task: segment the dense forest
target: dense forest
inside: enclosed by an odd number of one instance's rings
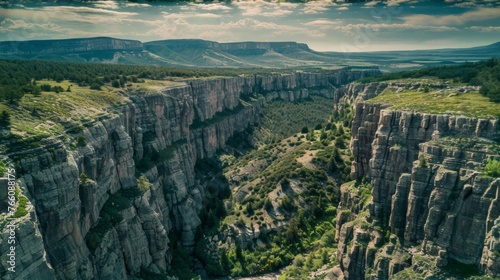
[[[148,79],[159,80],[168,77],[199,77],[222,76],[232,76],[254,74],[268,75],[276,72],[283,73],[289,73],[294,70],[264,69],[226,69],[174,68],[147,66],[82,63],[55,62],[22,60],[0,60],[0,101],[7,100],[14,102],[20,99],[24,94],[29,93],[36,95],[43,91],[62,91],[63,89],[55,88],[51,89],[43,88],[36,82],[45,79],[53,80],[59,82],[64,80],[68,80],[81,86],[90,86],[95,89],[102,85],[107,84],[117,87],[122,87],[129,81],[136,82],[142,79]]]
[[[467,63],[455,66],[447,66],[428,68],[410,71],[386,74],[379,76],[365,78],[359,81],[362,82],[372,82],[392,80],[406,78],[418,78],[430,76],[439,78],[440,79],[453,79],[454,82],[466,83],[472,85],[481,86],[480,93],[487,97],[493,102],[500,103],[500,58],[491,58],[491,59],[474,63]]]
[[[0,60],[0,101],[7,100],[14,103],[27,93],[37,95],[42,91],[52,91],[59,92],[67,89],[57,88],[45,88],[36,82],[47,78],[58,82],[68,80],[81,86],[90,86],[96,90],[103,85],[108,84],[114,87],[123,87],[128,82],[139,82],[143,79],[161,80],[170,77],[177,78],[190,77],[233,76],[254,74],[261,75],[267,75],[275,73],[292,73],[294,69],[264,69],[260,68],[248,69],[218,68],[175,68],[148,66],[104,64],[37,61],[21,60]],[[462,65],[435,67],[395,73],[391,73],[378,76],[364,78],[359,82],[373,82],[407,78],[419,78],[429,76],[445,79],[451,79],[455,82],[481,86],[480,93],[488,97],[493,102],[500,102],[500,59],[493,58],[488,60],[474,63],[466,63]],[[311,69],[307,71],[322,71],[318,69]]]

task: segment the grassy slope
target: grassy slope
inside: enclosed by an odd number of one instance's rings
[[[378,103],[393,104],[390,109],[399,110],[409,110],[427,113],[459,115],[482,118],[498,118],[500,115],[500,104],[491,102],[488,98],[475,91],[460,94],[455,91],[442,92],[438,90],[432,90],[427,93],[422,91],[410,90],[404,90],[398,93],[391,89],[386,89],[378,96],[367,101],[374,103]]]
[[[41,80],[37,82],[39,85],[47,84],[53,87],[58,86],[62,87],[65,91],[59,93],[51,92],[41,92],[41,96],[35,96],[31,94],[25,94],[17,104],[10,104],[7,102],[0,103],[0,111],[7,110],[11,115],[11,133],[24,136],[33,136],[43,134],[51,134],[56,135],[61,133],[70,126],[78,125],[82,125],[114,112],[114,108],[124,104],[128,99],[122,88],[116,88],[109,86],[101,86],[101,90],[92,90],[87,86],[79,86],[75,83],[66,80],[58,83],[52,80]],[[142,88],[149,92],[157,91],[167,87],[185,85],[185,82],[178,81],[156,80],[145,79],[143,83],[128,83],[131,88]],[[65,92],[69,86],[72,92]]]
[[[111,87],[104,87],[100,90],[91,90],[87,87],[81,87],[68,81],[64,81],[58,84],[54,81],[42,80],[39,84],[48,84],[52,86],[60,86],[66,90],[71,84],[71,92],[42,92],[40,96],[34,96],[30,94],[24,95],[18,104],[0,103],[0,111],[7,110],[11,113],[12,133],[25,136],[45,134],[46,133],[55,134],[59,134],[63,132],[65,128],[62,123],[66,122],[71,123],[80,124],[106,114],[108,108],[122,104],[126,99],[119,94],[119,90]]]

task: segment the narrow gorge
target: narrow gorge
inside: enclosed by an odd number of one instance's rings
[[[211,157],[219,149],[223,148],[228,138],[259,122],[261,108],[268,102],[279,99],[293,102],[317,94],[333,98],[335,87],[366,76],[378,74],[378,70],[358,71],[338,70],[328,74],[300,73],[289,75],[255,76],[194,81],[188,81],[187,85],[162,89],[155,93],[137,91],[128,93],[125,104],[112,109],[112,113],[105,115],[81,128],[81,139],[74,141],[76,135],[67,130],[65,134],[39,140],[39,147],[14,151],[8,155],[15,161],[19,185],[29,202],[27,207],[29,214],[16,220],[18,227],[16,238],[18,259],[16,274],[8,274],[5,261],[0,268],[0,274],[13,279],[25,279],[36,276],[46,279],[125,279],[140,272],[141,268],[148,268],[153,271],[165,271],[169,269],[171,258],[169,235],[176,235],[188,252],[193,250],[195,230],[200,224],[198,213],[205,198],[206,190],[195,178],[195,165],[198,160]],[[8,251],[8,229],[4,228],[1,235],[2,252]]]
[[[173,270],[173,259],[180,254],[195,254],[205,207],[211,198],[211,187],[223,192],[214,180],[215,174],[200,167],[221,151],[236,150],[227,143],[249,141],[245,145],[255,149],[249,130],[258,128],[262,121],[264,108],[277,101],[298,104],[315,96],[323,96],[334,107],[353,119],[338,119],[351,134],[349,153],[333,156],[328,166],[330,173],[311,171],[307,176],[324,177],[343,184],[323,184],[339,204],[323,208],[337,216],[333,219],[336,254],[331,256],[324,252],[323,260],[328,263],[314,277],[323,279],[421,279],[432,276],[448,278],[443,269],[450,271],[459,266],[495,277],[500,275],[499,178],[484,175],[485,164],[491,160],[500,158],[498,119],[459,116],[393,108],[372,98],[381,96],[389,90],[399,93],[409,86],[423,92],[423,86],[387,82],[351,83],[359,79],[380,74],[377,69],[330,71],[273,75],[250,75],[228,78],[192,79],[170,86],[155,86],[153,90],[129,87],[120,92],[124,102],[114,104],[95,119],[86,119],[81,126],[68,127],[63,133],[37,139],[7,140],[9,162],[13,164],[21,191],[18,197],[26,197],[27,214],[16,218],[16,273],[10,273],[4,258],[0,266],[1,279],[132,279],[148,273],[162,274]],[[216,261],[225,253],[217,254],[229,243],[255,250],[272,230],[289,228],[296,222],[294,214],[291,219],[281,219],[271,231],[235,219],[243,228],[232,237],[229,229],[211,239]],[[274,217],[282,215],[286,193],[304,191],[301,180],[279,178],[279,188],[272,194],[282,199],[278,208],[273,201],[262,202],[260,206],[272,210]],[[235,185],[251,181],[247,169],[255,173],[266,164],[265,160],[247,162],[231,173]],[[9,229],[3,222],[0,234],[1,252],[9,252]],[[239,201],[254,199],[250,193],[260,185],[258,177],[254,186],[232,194]],[[317,137],[306,128],[288,146],[298,146],[302,138]],[[301,164],[309,164],[305,158],[315,156],[318,148],[311,145],[301,156]],[[326,129],[319,124],[318,136],[328,148]],[[331,143],[343,145],[342,125],[337,132]],[[334,164],[343,161],[350,164],[342,170]],[[230,200],[222,204],[226,211],[232,207]],[[316,204],[324,204],[321,192]],[[255,210],[247,204],[246,213]],[[308,203],[307,199],[297,199],[301,203]],[[294,265],[302,261],[295,257]]]

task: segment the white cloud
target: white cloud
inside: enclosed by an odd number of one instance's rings
[[[347,10],[350,8],[346,7],[340,7],[335,10],[337,10],[342,11]]]
[[[52,22],[49,22],[41,24],[33,23],[24,21],[24,20],[19,19],[13,20],[15,19],[6,18],[1,22],[0,23],[0,32],[7,31],[11,31],[17,29],[39,29],[45,31],[62,32],[60,31],[65,30],[60,26]]]
[[[36,23],[30,22],[20,19],[14,19],[6,18],[0,22],[0,34],[5,33],[7,40],[20,41],[44,38],[48,35],[52,38],[67,38],[68,36],[77,37],[88,37],[101,35],[110,36],[119,36],[119,33],[110,33],[108,32],[99,34],[98,32],[90,32],[61,27],[61,26],[52,22],[42,23]]]
[[[370,1],[372,2],[367,2],[363,5],[366,7],[371,7],[375,6],[381,2],[375,1]]]
[[[151,5],[144,3],[126,3],[125,6],[128,7],[151,7]]]
[[[331,25],[337,25],[341,23],[341,20],[333,20],[335,21],[324,19],[320,19],[309,22],[303,24],[305,25],[314,26],[322,26],[326,25],[330,26]]]
[[[342,32],[352,37],[358,38],[363,37],[376,37],[376,33],[383,31],[406,30],[423,30],[431,32],[458,31],[460,30],[454,27],[440,26],[414,25],[408,24],[392,24],[378,23],[376,24],[356,24],[336,25],[332,25],[328,27],[325,26],[325,28],[337,30]]]
[[[338,5],[330,0],[319,0],[317,1],[312,1],[305,3],[302,12],[306,14],[316,14],[324,12],[329,10],[329,7],[333,6],[337,6]]]
[[[258,20],[251,18],[247,18],[236,21],[225,22],[210,24],[196,24],[188,22],[186,18],[176,17],[169,17],[162,24],[151,30],[141,35],[144,36],[153,36],[161,38],[197,38],[220,41],[228,41],[229,37],[231,41],[248,40],[244,37],[249,34],[258,33],[266,34],[269,39],[262,39],[262,41],[272,41],[274,36],[281,35],[291,35],[303,37],[311,37],[316,38],[325,36],[325,34],[317,30],[312,30],[308,28],[279,24],[272,22]]]
[[[63,6],[44,6],[40,8],[10,9],[4,9],[0,8],[0,15],[7,15],[11,18],[18,19],[32,19],[32,21],[40,23],[50,21],[59,22],[63,24],[66,22],[78,22],[99,24],[102,23],[115,22],[138,15],[136,12],[124,12],[99,8],[89,7]]]
[[[113,1],[95,1],[97,2],[93,2],[93,3],[96,8],[111,9],[118,9],[119,7],[117,3]]]
[[[138,15],[138,13],[134,12],[124,12],[108,10],[100,8],[83,7],[69,6],[46,6],[41,9],[42,11],[51,12],[56,12],[59,16],[64,15],[70,13],[74,15],[90,15],[109,16],[113,16],[124,17]]]
[[[236,7],[242,11],[242,16],[252,16],[275,17],[282,17],[293,13],[293,9],[298,8],[299,4],[286,2],[282,3],[274,2],[269,2],[261,0],[254,1],[238,1],[232,2]]]
[[[220,18],[223,16],[219,15],[210,13],[201,13],[191,12],[179,13],[175,13],[161,12],[164,18],[168,19],[169,18],[177,19],[184,18]]]
[[[222,10],[223,11],[227,11],[232,10],[232,8],[224,4],[220,3],[212,3],[210,4],[190,4],[193,6],[200,9],[210,11],[218,11]]]
[[[387,5],[387,6],[391,7],[395,6],[399,6],[400,4],[409,3],[411,4],[419,2],[416,0],[393,0],[385,2]]]
[[[457,15],[453,15],[437,16],[421,14],[406,16],[401,18],[408,24],[421,25],[441,25],[445,26],[452,25],[462,25],[469,22],[480,21],[485,20],[496,19],[500,19],[500,8],[480,8],[474,11],[469,11],[462,14]]]
[[[56,19],[61,22],[77,22],[97,24],[106,24],[112,22],[122,22],[127,20],[131,20],[133,16],[137,16],[139,14],[135,12],[125,12],[112,10],[108,10],[100,8],[83,7],[67,6],[48,6],[43,8],[37,13],[43,14],[43,18],[52,18]]]
[[[500,26],[470,26],[472,27],[467,27],[467,29],[474,30],[474,31],[487,32],[500,32]]]
[[[304,25],[313,27],[318,28],[323,30],[328,29],[334,29],[334,26],[338,26],[342,24],[342,21],[340,20],[331,20],[323,19],[319,19],[317,20],[312,21],[305,23],[304,24]]]
[[[121,23],[136,23],[143,24],[149,26],[155,26],[164,22],[163,20],[149,20],[137,19],[126,18],[122,19],[116,19],[112,22]]]
[[[445,2],[449,4],[453,4],[453,7],[469,8],[474,7],[481,7],[488,6],[493,3],[498,1],[492,0],[469,0],[465,1],[461,0],[445,0]]]

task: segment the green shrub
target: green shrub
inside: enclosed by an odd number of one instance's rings
[[[280,205],[280,207],[282,211],[287,212],[292,212],[295,208],[295,206],[292,200],[287,196],[286,196],[281,200]]]
[[[123,189],[110,196],[102,208],[99,217],[100,215],[99,223],[90,230],[85,238],[86,243],[89,249],[93,252],[97,248],[98,248],[102,241],[102,239],[109,230],[115,225],[122,221],[123,217],[120,212],[121,211],[131,206],[131,202],[130,198],[132,197],[131,193],[135,191],[139,192],[138,189]]]
[[[17,218],[25,216],[28,213],[26,208],[27,206],[28,200],[25,196],[21,195],[18,195],[18,201],[19,201],[17,209],[14,215],[14,218]]]
[[[172,256],[171,269],[168,273],[178,277],[181,280],[191,280],[196,277],[191,269],[192,263],[192,259],[183,247],[179,244],[175,244],[173,250]],[[172,234],[169,237],[170,240],[174,240],[175,238],[171,238]]]
[[[83,147],[87,145],[87,141],[85,137],[86,136],[84,136],[80,134],[81,135],[78,135],[76,139],[77,143],[77,144],[79,147]]]
[[[500,177],[500,161],[499,161],[495,159],[489,159],[488,158],[487,163],[484,169],[484,174],[488,176],[495,177]]]
[[[146,157],[143,158],[139,160],[135,160],[135,163],[136,169],[142,172],[145,172],[149,170],[155,166],[154,162],[150,159]]]
[[[90,181],[90,179],[85,173],[81,173],[79,177],[79,179],[80,183],[84,184]]]
[[[145,192],[149,189],[151,185],[148,180],[144,175],[141,175],[138,180],[138,187],[141,192]]]
[[[93,251],[101,244],[102,240],[102,236],[95,231],[91,230],[87,235],[86,240],[87,245],[90,250]]]
[[[9,112],[4,110],[0,115],[0,127],[8,127],[11,123],[10,116]]]
[[[420,155],[418,159],[419,163],[419,166],[422,167],[427,167],[428,165],[426,157],[422,154],[423,155]]]
[[[100,85],[96,83],[92,83],[90,86],[90,89],[95,90],[101,90],[101,86]]]
[[[6,172],[7,172],[7,168],[6,164],[2,161],[0,161],[0,177],[3,177]]]
[[[273,207],[271,202],[270,202],[269,198],[266,198],[264,201],[264,206],[265,210],[269,211],[272,210]]]

